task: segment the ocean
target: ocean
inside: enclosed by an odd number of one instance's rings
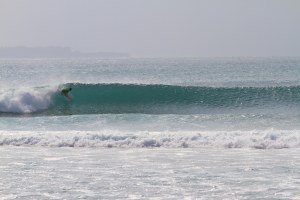
[[[131,58],[107,59],[1,59],[0,102],[0,199],[299,199],[300,192],[300,58],[287,57],[277,58],[257,58]],[[60,91],[65,88],[73,88],[69,93],[71,100],[64,97]]]

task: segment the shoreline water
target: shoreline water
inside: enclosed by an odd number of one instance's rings
[[[261,150],[204,148],[172,149],[159,148],[149,149],[136,149],[66,148],[0,147],[2,157],[0,165],[0,185],[1,199],[75,199],[79,198],[96,199],[152,199],[156,198],[163,199],[297,199],[300,194],[298,188],[300,176],[300,149]]]

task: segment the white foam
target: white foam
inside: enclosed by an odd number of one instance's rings
[[[60,147],[79,147],[128,148],[151,148],[155,147],[174,148],[244,148],[267,149],[296,148],[300,148],[300,130],[289,131],[279,130],[253,131],[233,131],[229,132],[221,131],[193,132],[144,132],[126,133],[118,131],[105,130],[97,132],[95,131],[90,132],[82,131],[47,131],[43,132],[19,131],[0,131],[0,145],[25,146],[37,146]]]
[[[0,112],[17,113],[29,113],[47,109],[51,103],[51,94],[56,90],[53,88],[21,88],[17,90],[10,90],[0,91]]]

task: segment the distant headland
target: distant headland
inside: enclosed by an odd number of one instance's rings
[[[58,47],[54,46],[38,47],[29,47],[19,46],[17,47],[0,47],[0,58],[110,58],[129,57],[129,54],[125,53],[109,52],[95,52],[89,53],[85,52],[75,51],[68,47]]]

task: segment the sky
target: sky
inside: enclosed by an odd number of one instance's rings
[[[300,56],[300,0],[295,0],[0,0],[0,46],[55,46],[70,47],[75,50],[90,52],[100,51],[109,52],[125,52],[138,57],[206,57],[251,56]]]

